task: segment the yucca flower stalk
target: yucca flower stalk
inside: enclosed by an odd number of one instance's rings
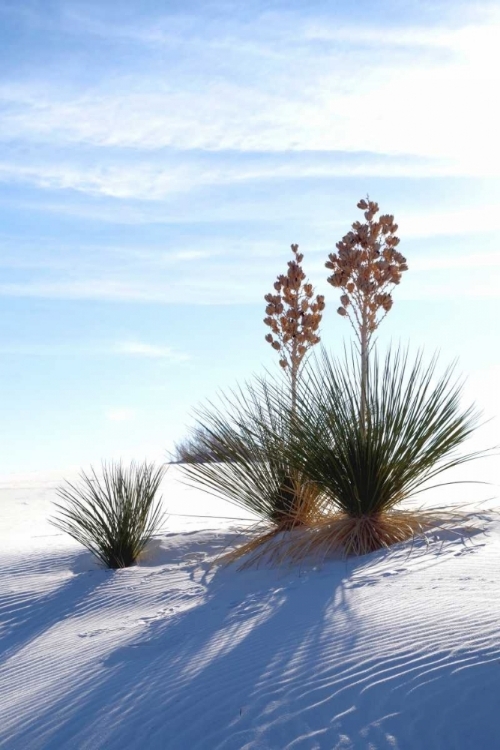
[[[408,270],[406,259],[396,248],[401,240],[394,234],[398,228],[392,215],[381,215],[378,221],[374,219],[379,210],[379,205],[368,198],[358,202],[357,207],[364,211],[365,224],[357,221],[352,224],[352,229],[336,245],[338,252],[329,254],[325,267],[334,272],[326,280],[333,286],[342,290],[341,305],[337,311],[339,315],[348,318],[353,328],[360,349],[361,365],[360,379],[361,383],[360,401],[361,419],[361,427],[366,423],[366,404],[369,369],[369,356],[372,346],[372,337],[382,321],[392,307],[393,303],[391,292],[395,285],[400,283],[403,271]]]
[[[301,368],[310,349],[320,341],[318,333],[325,304],[323,295],[314,295],[314,289],[311,283],[307,281],[302,266],[303,254],[299,252],[299,244],[292,244],[291,248],[294,257],[289,261],[287,275],[280,274],[274,284],[275,293],[265,294],[266,308],[266,317],[263,322],[271,328],[272,333],[268,333],[265,338],[280,355],[279,365],[290,375],[292,411],[295,405],[297,385]]]
[[[300,557],[310,553],[341,551],[345,554],[363,554],[412,537],[450,516],[432,511],[401,508],[401,503],[416,496],[443,472],[488,453],[484,451],[463,454],[458,450],[478,426],[479,414],[474,407],[461,407],[462,384],[454,379],[454,368],[450,367],[441,375],[437,375],[435,358],[425,365],[421,354],[410,364],[409,353],[398,348],[380,361],[376,355],[370,358],[364,407],[365,415],[361,413],[361,365],[354,348],[342,361],[331,359],[325,352],[307,371],[298,388],[294,429],[296,433],[291,443],[293,460],[301,474],[320,488],[330,503],[329,515],[319,519],[315,529],[302,535],[295,544],[294,555]],[[275,409],[281,401],[280,393],[275,391]]]
[[[120,462],[104,463],[100,475],[92,468],[89,475],[82,470],[79,483],[75,484],[68,481],[56,491],[63,503],[54,503],[58,514],[50,521],[53,525],[71,536],[102,561],[105,566],[112,569],[127,567],[134,563],[164,519],[160,499],[156,495],[166,471],[164,466],[156,467],[151,463],[144,462],[140,464],[132,462],[128,468]]]

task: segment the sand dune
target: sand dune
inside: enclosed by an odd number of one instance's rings
[[[91,556],[46,523],[55,483],[4,483],[0,491],[2,527],[11,531],[1,550],[0,605],[0,746],[9,750],[52,748],[212,750],[348,749],[379,750],[471,750],[500,747],[497,711],[500,682],[500,523],[493,511],[484,509],[474,531],[431,534],[427,544],[404,545],[354,560],[304,564],[299,568],[245,570],[211,567],[210,562],[237,539],[246,526],[239,520],[196,519],[195,513],[244,516],[243,512],[176,484],[170,473],[168,507],[172,515],[137,567],[113,572],[101,569]]]

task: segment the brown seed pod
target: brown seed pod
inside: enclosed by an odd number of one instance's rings
[[[359,200],[357,207],[364,212],[365,224],[355,220],[352,227],[336,245],[337,251],[330,254],[325,265],[332,272],[327,280],[334,287],[343,291],[340,300],[342,307],[337,310],[341,316],[348,317],[355,330],[358,340],[368,346],[372,335],[393,304],[390,289],[401,282],[402,273],[408,270],[406,259],[396,248],[400,240],[395,234],[398,228],[393,215],[385,214],[376,219],[379,208],[377,203],[368,199]]]
[[[299,253],[298,244],[292,244],[291,249],[294,257],[289,261],[286,275],[279,274],[273,286],[277,294],[269,294],[263,299],[267,302],[265,324],[269,326],[276,336],[276,340],[268,333],[265,338],[275,350],[280,351],[281,358],[279,362],[283,369],[289,368],[292,381],[292,395],[295,389],[299,370],[309,349],[321,340],[317,332],[320,325],[325,304],[324,295],[314,295],[313,285],[307,281],[301,265],[303,254]]]

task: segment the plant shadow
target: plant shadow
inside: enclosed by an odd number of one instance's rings
[[[166,589],[161,609],[127,639],[98,658],[98,663],[74,685],[24,718],[11,747],[51,747],[58,748],[91,747],[113,750],[138,747],[199,750],[283,747],[283,722],[294,725],[290,735],[307,737],[312,725],[299,709],[305,692],[313,708],[331,700],[329,681],[336,654],[354,653],[362,626],[360,611],[350,605],[359,585],[375,585],[396,562],[404,573],[408,550],[403,544],[390,551],[355,559],[277,569],[260,568],[236,572],[235,565],[213,568],[211,561],[241,536],[241,528],[216,533],[212,531],[165,535],[153,542],[136,569],[145,571],[165,568],[165,581],[181,582],[183,596],[180,608]],[[64,615],[74,616],[102,577],[90,571],[63,585],[60,591],[39,601],[40,623],[34,624],[34,609],[29,615],[16,642],[20,648]],[[327,727],[319,745],[307,738],[297,748],[334,747],[339,735],[333,724]],[[429,557],[426,564],[437,564],[456,548],[456,539],[444,539],[442,548]],[[254,745],[255,727],[266,727],[266,744]],[[411,552],[425,563],[426,545],[418,543]],[[336,711],[349,710],[348,697],[338,697]],[[327,648],[332,663],[321,664],[317,657]],[[113,618],[112,601],[108,617]]]

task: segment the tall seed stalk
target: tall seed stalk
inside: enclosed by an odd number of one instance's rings
[[[318,331],[325,305],[323,294],[314,296],[314,289],[311,283],[307,282],[302,266],[303,254],[299,253],[298,244],[292,244],[293,259],[288,262],[288,270],[286,274],[279,274],[274,285],[275,293],[265,294],[266,308],[266,317],[263,322],[271,328],[272,333],[268,333],[265,338],[280,355],[279,365],[290,374],[292,415],[296,410],[297,390],[298,378],[308,350],[320,341]]]
[[[325,267],[334,272],[326,280],[334,287],[339,288],[342,292],[338,314],[348,318],[354,330],[360,349],[361,365],[360,420],[364,431],[367,421],[367,399],[369,360],[373,335],[393,305],[391,290],[401,281],[402,273],[408,269],[406,259],[396,248],[400,240],[395,234],[398,228],[393,215],[385,214],[374,220],[379,208],[377,203],[368,199],[358,201],[357,207],[364,211],[365,224],[355,220],[351,230],[336,245],[338,252],[329,254]]]

